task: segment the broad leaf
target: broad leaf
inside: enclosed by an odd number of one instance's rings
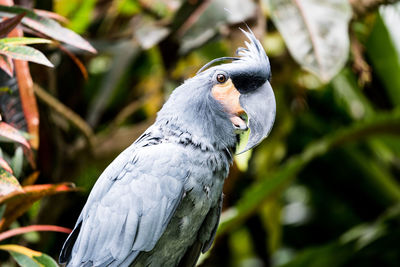
[[[400,22],[400,4],[390,5],[381,7],[374,26],[368,39],[366,44],[367,52],[376,73],[380,79],[380,81],[384,84],[391,102],[395,105],[400,105],[400,75],[398,75],[400,71],[400,33],[398,29],[398,26]]]
[[[53,67],[53,64],[38,50],[31,47],[25,46],[17,46],[11,45],[1,42],[0,43],[0,53],[14,59],[29,61],[44,65],[46,66]]]
[[[32,10],[17,6],[0,6],[0,16],[6,17],[10,17],[16,14],[26,13],[26,16],[22,19],[22,23],[27,26],[34,30],[46,35],[54,39],[71,45],[76,47],[90,52],[95,53],[96,51],[89,43],[80,36],[74,32],[68,29],[63,27],[57,22],[51,19],[44,17],[40,16],[33,11]]]
[[[51,257],[44,253],[27,248],[19,245],[8,244],[6,245],[0,245],[0,250],[8,251],[16,261],[20,265],[24,267],[40,267],[44,266],[49,267],[58,267],[57,263]]]
[[[22,191],[22,188],[19,183],[17,179],[9,172],[2,168],[0,168],[0,197],[3,196],[4,196],[14,191]]]
[[[348,59],[349,45],[348,25],[352,14],[350,3],[346,0],[323,0],[319,1],[313,0],[269,0],[272,20],[283,37],[291,54],[298,63],[303,67],[319,76],[323,81],[327,82],[340,71]]]
[[[7,195],[0,197],[0,205],[6,204],[6,209],[5,213],[3,217],[0,221],[0,230],[4,230],[16,219],[28,210],[32,205],[36,201],[46,196],[52,195],[64,192],[75,191],[76,189],[73,184],[69,183],[62,183],[60,184],[50,184],[38,185],[24,186],[22,191],[15,191]]]
[[[25,13],[22,13],[13,17],[0,22],[0,38],[3,37],[8,36],[6,35],[12,31],[21,21],[22,19],[25,15]]]

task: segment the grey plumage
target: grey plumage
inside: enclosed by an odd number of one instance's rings
[[[201,252],[208,251],[213,241],[221,212],[222,188],[230,166],[237,141],[235,130],[230,118],[236,114],[228,114],[226,108],[209,92],[217,84],[214,73],[221,71],[227,74],[241,95],[240,103],[249,116],[249,126],[256,125],[254,130],[250,126],[251,148],[265,138],[271,128],[275,114],[275,105],[272,90],[269,84],[270,70],[268,58],[258,41],[251,32],[244,32],[251,42],[247,44],[247,49],[242,48],[239,52],[239,60],[207,69],[188,80],[175,90],[159,112],[155,123],[134,143],[119,155],[105,170],[96,182],[72,232],[65,243],[60,255],[60,262],[73,266],[193,266]],[[264,117],[259,121],[257,110],[262,110]],[[255,99],[252,94],[259,94]]]

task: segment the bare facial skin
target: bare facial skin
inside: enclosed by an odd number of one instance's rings
[[[237,128],[245,130],[247,127],[246,122],[239,116],[245,113],[244,109],[241,106],[239,101],[240,93],[236,88],[233,83],[230,77],[226,82],[219,84],[214,85],[212,89],[212,94],[214,98],[222,104],[226,112],[230,114],[230,120]]]

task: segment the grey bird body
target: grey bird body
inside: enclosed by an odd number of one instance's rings
[[[223,182],[227,176],[237,141],[236,132],[238,128],[243,129],[246,122],[239,117],[239,113],[245,110],[249,117],[250,133],[248,149],[252,148],[267,136],[272,126],[275,115],[275,102],[272,90],[269,84],[269,62],[261,45],[251,32],[245,33],[251,42],[238,53],[243,57],[235,62],[214,67],[197,74],[175,90],[158,114],[156,121],[143,135],[117,157],[105,170],[96,182],[72,232],[65,243],[60,256],[60,262],[73,266],[194,266],[201,252],[207,251],[213,242],[221,211]],[[245,79],[250,79],[247,84]]]

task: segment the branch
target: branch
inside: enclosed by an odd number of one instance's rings
[[[373,12],[377,9],[382,5],[393,4],[399,2],[399,0],[349,0],[352,7],[353,9],[355,19],[356,18],[362,17],[368,14]]]
[[[72,110],[48,93],[42,88],[38,85],[34,83],[34,91],[38,98],[45,103],[55,111],[62,116],[72,123],[75,127],[81,131],[86,138],[90,146],[93,144],[94,136],[92,129],[81,117]]]

